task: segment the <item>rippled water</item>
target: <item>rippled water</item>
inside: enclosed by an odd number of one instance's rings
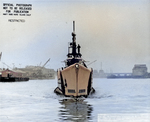
[[[93,85],[97,93],[91,95],[87,98],[81,98],[77,101],[73,99],[57,95],[53,92],[57,85],[57,80],[31,80],[27,82],[20,82],[4,83],[0,82],[0,122],[58,122],[69,121],[80,122],[89,121],[94,122],[98,121],[98,114],[111,114],[113,113],[118,114],[122,113],[123,114],[131,114],[146,113],[150,113],[150,79],[94,79]]]

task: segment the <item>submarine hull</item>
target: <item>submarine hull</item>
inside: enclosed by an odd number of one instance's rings
[[[66,68],[60,70],[59,69],[57,73],[58,81],[58,86],[54,91],[59,94],[62,94],[66,96],[70,96],[77,97],[84,96],[86,97],[91,93],[95,91],[92,87],[92,72],[93,72],[92,68],[87,68],[84,66],[78,63],[76,63]]]

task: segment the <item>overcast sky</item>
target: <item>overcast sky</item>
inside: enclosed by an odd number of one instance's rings
[[[31,16],[27,16],[23,17],[19,16],[3,16],[3,3],[9,3],[4,0],[0,1],[0,51],[3,53],[1,59],[0,66],[1,68],[6,67],[1,63],[4,62],[13,68],[13,62],[16,67],[24,67],[27,65],[42,65],[50,58],[51,58],[50,62],[45,67],[57,69],[65,65],[60,61],[64,61],[67,57],[68,47],[68,42],[72,41],[71,33],[72,31],[72,21],[75,20],[76,22],[76,33],[77,35],[76,40],[81,46],[82,59],[89,61],[87,64],[97,59],[97,61],[89,66],[93,68],[99,70],[101,69],[101,61],[102,63],[102,69],[106,72],[132,72],[132,69],[135,64],[146,64],[150,73],[150,0],[100,0],[98,1],[94,0],[88,1],[78,0],[65,1],[35,0],[27,0],[26,2],[22,2],[25,0],[12,0],[9,2],[14,4],[19,3],[32,4]],[[8,19],[24,19],[26,22],[8,22]]]

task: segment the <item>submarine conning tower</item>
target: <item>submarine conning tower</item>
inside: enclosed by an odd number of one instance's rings
[[[74,58],[81,57],[82,56],[80,52],[81,45],[80,47],[79,43],[77,47],[76,43],[76,39],[75,28],[75,21],[73,21],[73,27],[72,38],[72,42],[69,43],[68,50],[68,56],[67,54],[68,58]]]

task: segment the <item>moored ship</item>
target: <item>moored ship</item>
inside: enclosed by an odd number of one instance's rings
[[[65,67],[58,69],[57,74],[58,82],[58,86],[54,91],[55,93],[60,94],[67,96],[78,97],[82,96],[86,97],[90,94],[94,93],[95,91],[93,87],[92,86],[92,80],[93,70],[92,68],[88,68],[85,63],[85,62],[86,61],[81,58],[82,54],[81,55],[80,50],[81,46],[78,44],[77,46],[76,43],[75,24],[75,21],[73,21],[73,28],[72,37],[72,41],[73,42],[69,43],[68,49],[68,53],[67,57],[69,57],[64,61],[65,63]]]
[[[24,72],[20,71],[15,71],[7,69],[2,71],[1,70],[0,78],[0,82],[10,82],[23,81],[28,81],[29,79],[29,77],[25,77],[24,74]]]

